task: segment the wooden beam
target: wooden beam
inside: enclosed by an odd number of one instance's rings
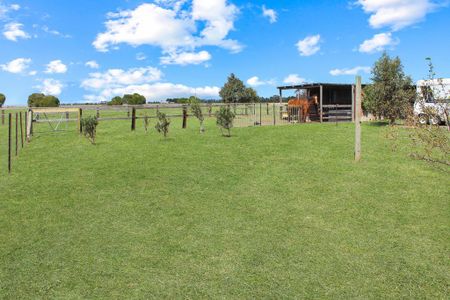
[[[355,85],[352,85],[352,105],[351,103],[352,107],[352,122],[355,122],[355,95],[356,91],[355,89]]]
[[[320,122],[323,123],[323,87],[324,86],[320,85]]]
[[[361,103],[362,93],[361,82],[361,78],[360,76],[356,76],[356,93],[355,97],[356,101],[356,105],[355,126],[355,161],[358,162],[361,160]]]

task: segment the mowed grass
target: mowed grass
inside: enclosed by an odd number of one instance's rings
[[[407,157],[405,153],[392,152],[384,136],[385,127],[363,125],[363,161],[358,164],[353,162],[353,124],[315,124],[234,129],[232,138],[222,138],[212,119],[207,121],[207,133],[199,135],[197,122],[191,119],[186,130],[182,130],[179,120],[174,120],[169,139],[165,140],[153,130],[146,135],[139,120],[137,132],[131,132],[129,121],[100,122],[96,146],[74,132],[37,134],[13,162],[13,175],[6,175],[5,152],[5,126],[1,127],[0,226],[0,298],[117,298],[375,298],[448,298],[450,294],[449,230],[450,220],[450,182],[448,173]],[[42,124],[37,131],[46,129]]]

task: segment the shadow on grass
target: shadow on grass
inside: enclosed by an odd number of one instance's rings
[[[389,122],[383,121],[372,121],[367,123],[370,126],[381,127],[385,127],[389,126]]]

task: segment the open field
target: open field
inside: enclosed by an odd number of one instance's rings
[[[6,175],[5,140],[6,126],[0,126],[0,298],[317,298],[448,298],[450,294],[450,241],[448,237],[450,222],[450,180],[448,174],[434,169],[425,163],[409,159],[405,153],[393,153],[384,137],[385,127],[365,124],[363,128],[363,160],[359,165],[353,162],[353,124],[311,124],[275,127],[236,128],[232,138],[222,138],[212,119],[207,120],[207,133],[199,135],[197,123],[191,119],[185,131],[177,118],[167,140],[156,134],[152,119],[150,132],[146,135],[139,120],[136,132],[131,132],[128,120],[99,123],[97,145],[93,146],[73,130],[68,132],[37,134],[14,161],[12,175]],[[42,123],[37,130],[46,129]]]

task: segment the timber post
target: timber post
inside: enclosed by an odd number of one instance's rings
[[[323,123],[323,87],[324,86],[320,85],[320,123]]]
[[[187,116],[188,118],[187,111],[187,106],[185,105],[183,105],[182,110],[183,120],[182,125],[182,129],[186,129],[187,127]]]
[[[136,109],[134,106],[132,109],[131,125],[131,130],[134,131],[135,131],[136,127]]]
[[[8,115],[8,172],[10,175],[11,171],[11,134],[12,120],[12,116],[10,112]]]
[[[355,113],[356,111],[355,118],[355,161],[358,162],[361,160],[361,102],[362,94],[361,81],[361,77],[357,75],[356,80],[356,93],[355,97],[356,101]]]

